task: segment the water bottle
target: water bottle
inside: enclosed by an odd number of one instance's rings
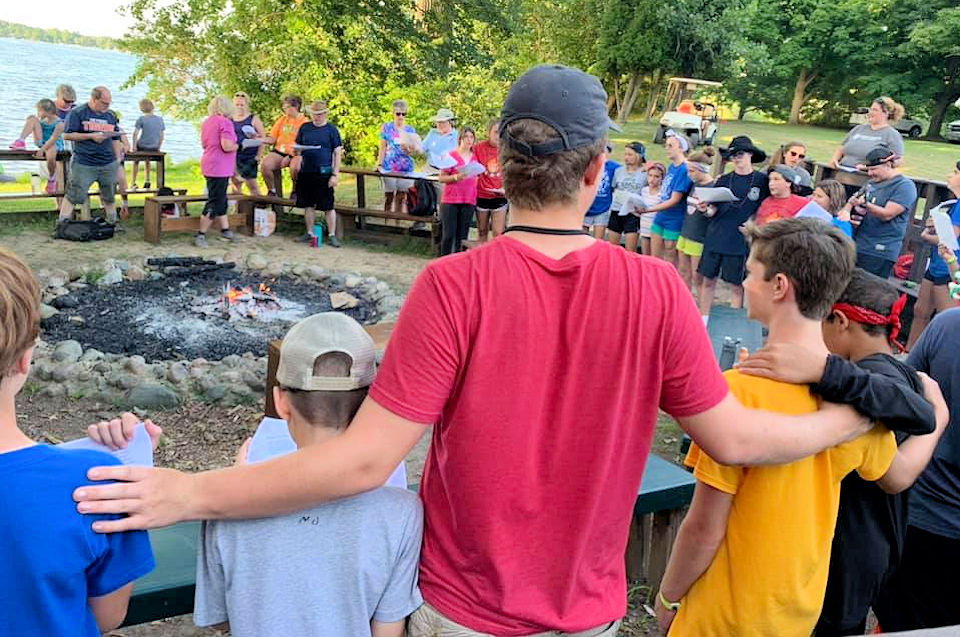
[[[323,244],[324,228],[322,224],[314,224],[314,234],[315,240],[314,247],[321,247]]]
[[[732,368],[737,359],[738,354],[742,340],[740,338],[724,337],[722,344],[719,362],[721,370],[725,371]]]

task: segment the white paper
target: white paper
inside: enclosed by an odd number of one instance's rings
[[[696,187],[694,191],[694,196],[704,203],[723,203],[740,201],[729,188],[725,187]]]
[[[646,205],[639,194],[631,193],[624,191],[625,196],[622,201],[621,207],[618,213],[618,216],[626,216],[630,214],[635,214],[640,213],[646,209]]]
[[[110,454],[119,459],[123,465],[154,467],[152,444],[142,421],[135,427],[133,439],[129,441],[126,448],[113,450],[86,437],[62,443],[56,446],[64,449],[101,451]]]
[[[486,171],[485,167],[480,163],[471,161],[458,169],[458,172],[469,177],[474,176],[478,176],[485,173]]]
[[[810,201],[797,213],[796,217],[808,217],[820,219],[832,223],[833,219],[833,216],[815,201]]]
[[[947,247],[955,252],[960,251],[960,245],[955,234],[953,222],[948,214],[939,208],[931,212],[938,238],[939,243]]]
[[[293,150],[301,151],[310,150],[318,150],[323,147],[320,145],[309,145],[293,144],[292,146]]]
[[[399,144],[402,146],[417,152],[422,146],[422,142],[421,138],[418,134],[404,131],[399,134]]]
[[[261,146],[265,144],[265,141],[262,139],[258,139],[248,138],[241,141],[241,147],[244,149],[252,148]]]
[[[241,128],[241,132],[248,137],[257,137],[257,132],[254,126],[250,125],[246,125]]]
[[[615,189],[613,193],[612,200],[612,207],[619,209],[621,209],[631,193],[629,191],[620,189]]]
[[[438,169],[446,169],[454,167],[456,165],[456,161],[447,152],[440,155],[431,153],[433,154],[428,155],[428,163],[432,166]]]
[[[248,453],[247,462],[251,464],[266,461],[298,450],[296,444],[290,435],[287,422],[281,419],[266,417],[261,421],[254,435]],[[407,489],[407,481],[405,463],[401,462],[384,485]]]
[[[843,165],[838,165],[837,168],[842,171],[850,173],[856,173],[861,172],[855,167],[851,167]]]

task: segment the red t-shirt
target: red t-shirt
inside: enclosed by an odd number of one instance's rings
[[[487,172],[479,176],[478,187],[478,194],[479,198],[491,199],[504,197],[502,182],[498,157],[498,149],[485,140],[476,145],[474,152],[474,159],[485,167]]]
[[[522,635],[549,630],[580,631],[623,617],[626,609],[624,554],[633,510],[660,407],[678,417],[701,413],[715,406],[729,393],[694,301],[672,265],[598,241],[557,261],[505,235],[479,248],[432,262],[417,278],[404,305],[370,396],[381,406],[406,419],[435,426],[420,488],[426,517],[419,583],[425,599],[444,615],[476,631],[505,635]]]
[[[756,224],[761,225],[780,219],[792,218],[805,206],[810,202],[810,200],[797,194],[792,194],[786,198],[776,198],[772,196],[767,197],[761,204],[756,213]]]

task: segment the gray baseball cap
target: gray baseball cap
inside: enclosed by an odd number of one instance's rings
[[[605,138],[609,129],[622,130],[608,116],[607,95],[598,79],[580,70],[560,65],[540,65],[529,70],[516,80],[509,90],[501,112],[500,139],[512,149],[528,156],[544,156],[589,145]],[[561,138],[537,144],[531,144],[513,137],[508,132],[509,123],[523,119],[532,119],[540,121],[554,129]]]
[[[284,337],[280,351],[280,359],[276,375],[277,382],[281,387],[309,391],[348,391],[369,386],[373,381],[376,374],[376,354],[373,340],[360,324],[352,318],[339,312],[327,312],[313,315],[302,320],[293,326]],[[318,356],[333,352],[348,354],[351,360],[350,377],[322,377],[314,375],[314,364]]]

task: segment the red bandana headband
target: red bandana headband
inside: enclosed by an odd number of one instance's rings
[[[906,295],[902,294],[892,307],[889,316],[885,316],[874,311],[863,307],[844,303],[835,303],[831,310],[843,312],[850,321],[870,325],[884,326],[888,325],[892,327],[889,338],[892,344],[902,351],[904,349],[897,340],[901,327],[900,315],[906,305],[907,299]]]

